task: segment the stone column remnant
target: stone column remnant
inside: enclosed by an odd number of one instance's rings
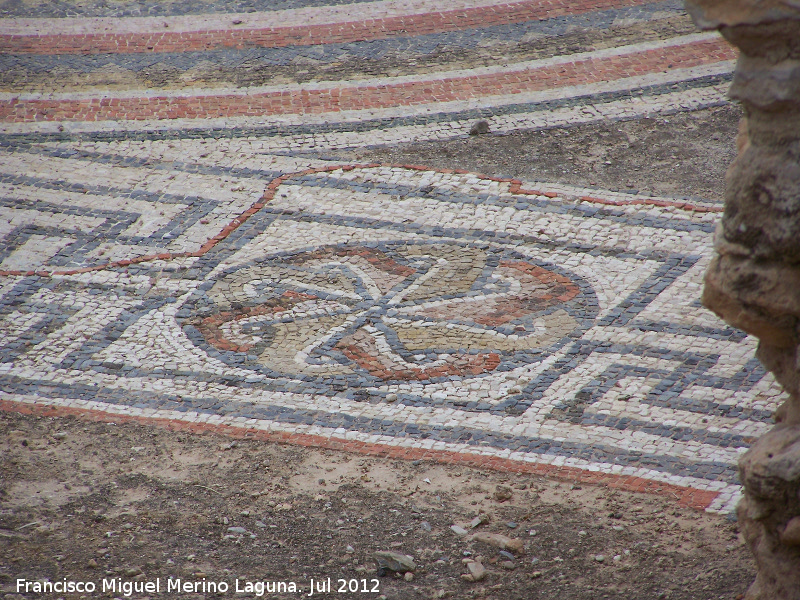
[[[745,494],[737,509],[741,530],[757,562],[758,576],[746,594],[746,600],[800,600],[800,112],[800,0],[686,0],[687,9],[701,29],[716,29],[741,51],[729,95],[742,103],[745,114],[737,141],[738,156],[726,175],[725,211],[716,235],[716,255],[706,274],[703,303],[730,324],[759,337],[758,357],[790,396],[775,414],[776,426],[756,442],[740,460],[739,467]]]

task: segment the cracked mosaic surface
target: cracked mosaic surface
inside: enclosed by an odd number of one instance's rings
[[[0,403],[3,409],[89,414],[111,420],[169,421],[196,430],[244,428],[251,434],[281,441],[540,473],[672,495],[685,504],[720,512],[730,511],[738,496],[736,459],[766,428],[781,393],[754,358],[754,341],[713,318],[697,301],[720,204],[700,199],[661,198],[401,165],[351,165],[330,156],[336,149],[462,137],[476,118],[486,118],[493,133],[667,113],[723,104],[735,54],[718,37],[694,33],[678,3],[618,1],[541,5],[464,0],[443,13],[429,1],[339,3],[297,0],[267,7],[264,3],[169,2],[144,12],[142,3],[26,3],[10,5],[0,16]],[[339,34],[340,24],[352,22],[355,33]],[[221,31],[219,45],[205,47]]]

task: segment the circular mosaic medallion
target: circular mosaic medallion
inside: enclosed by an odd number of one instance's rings
[[[428,381],[451,377],[475,377],[497,369],[505,363],[538,360],[546,349],[552,349],[583,330],[593,317],[597,304],[591,289],[581,280],[552,265],[537,264],[517,252],[456,243],[381,243],[324,247],[317,250],[267,258],[230,273],[217,280],[206,290],[204,315],[190,320],[206,344],[227,356],[248,356],[247,366],[290,377],[371,379],[375,382],[403,380]]]

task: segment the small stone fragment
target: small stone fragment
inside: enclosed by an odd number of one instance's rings
[[[450,528],[455,534],[459,536],[463,536],[467,535],[468,531],[462,527],[454,524]]]
[[[481,525],[489,522],[490,518],[488,514],[482,513],[474,518],[469,525],[470,529],[474,529]]]
[[[405,573],[410,571],[414,571],[416,567],[412,557],[397,552],[389,551],[376,551],[374,555],[378,566],[378,571],[379,575],[383,574],[387,571],[391,571],[399,573]]]
[[[485,532],[478,532],[472,535],[472,540],[483,542],[499,548],[502,550],[508,550],[518,555],[524,553],[524,546],[521,540],[517,538],[510,538],[504,535]]]
[[[473,124],[469,132],[469,135],[477,135],[488,134],[490,130],[488,122],[485,120],[479,120]]]
[[[242,527],[234,526],[230,527],[228,527],[227,531],[232,534],[244,534],[248,533],[246,529]]]
[[[507,486],[501,485],[497,485],[494,494],[494,499],[498,502],[504,502],[510,500],[513,496],[513,492],[511,488]]]
[[[471,582],[475,582],[483,580],[486,576],[486,570],[480,562],[476,561],[470,561],[466,563],[469,573],[461,576],[463,580]]]
[[[597,562],[602,563],[604,562],[606,558],[604,555],[600,554],[594,556],[594,560]]]
[[[404,580],[408,582],[409,582],[413,581],[414,577],[413,573],[409,571],[404,574]]]

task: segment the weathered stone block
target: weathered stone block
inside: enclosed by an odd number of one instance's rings
[[[778,425],[754,444],[740,461],[740,474],[746,493],[738,509],[742,530],[758,564],[758,577],[747,593],[747,600],[800,600],[800,2],[793,0],[687,0],[686,7],[700,28],[717,30],[742,51],[729,95],[743,103],[745,116],[737,143],[739,155],[727,174],[725,210],[716,238],[717,255],[706,273],[703,303],[729,323],[760,338],[757,356],[791,396],[774,414]]]

